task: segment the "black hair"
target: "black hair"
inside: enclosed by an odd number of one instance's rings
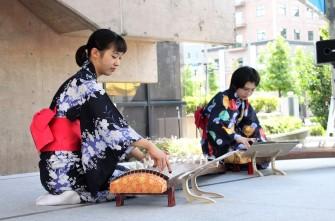
[[[258,72],[253,68],[248,66],[243,66],[241,67],[240,67],[236,70],[234,72],[232,75],[232,76],[229,89],[234,90],[236,90],[240,88],[243,88],[247,82],[250,82],[255,83],[256,87],[257,87],[260,81],[260,77]]]
[[[78,48],[75,56],[76,62],[78,66],[82,66],[85,61],[89,59],[90,53],[93,48],[97,48],[100,52],[101,51],[114,47],[117,52],[120,52],[125,53],[127,50],[127,46],[125,41],[122,36],[121,36],[114,32],[108,29],[99,29],[95,31],[94,31],[89,38],[87,44],[82,46]]]

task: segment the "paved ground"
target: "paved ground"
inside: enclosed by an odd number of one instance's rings
[[[196,202],[188,203],[183,196],[181,191],[177,191],[176,196],[177,205],[171,208],[167,207],[167,197],[155,196],[143,196],[125,201],[125,207],[115,207],[115,202],[69,206],[38,207],[34,204],[35,198],[45,192],[39,182],[39,177],[37,173],[23,174],[8,176],[0,176],[0,220],[37,221],[54,220],[89,221],[124,220],[141,220],[145,221],[158,220],[230,220],[256,221],[268,220],[285,220],[304,221],[335,220],[335,158],[319,159],[278,161],[278,167],[285,170],[288,174],[287,176],[274,176],[256,177],[248,176],[246,172],[207,176],[200,179],[200,184],[204,190],[214,191],[224,194],[225,198],[217,200],[216,204],[207,204]]]

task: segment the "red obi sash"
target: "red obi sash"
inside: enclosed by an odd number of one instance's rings
[[[45,108],[35,114],[33,118],[32,122],[30,126],[30,130],[37,150],[42,152],[47,151],[76,151],[80,150],[81,146],[81,141],[80,124],[79,120],[71,121],[66,118],[59,118],[55,117],[56,112],[48,108]]]

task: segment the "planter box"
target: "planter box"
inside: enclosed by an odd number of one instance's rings
[[[269,140],[274,141],[298,140],[302,142],[309,134],[309,129],[307,128],[303,128],[301,129],[295,130],[291,132],[278,134],[275,134],[267,136]]]

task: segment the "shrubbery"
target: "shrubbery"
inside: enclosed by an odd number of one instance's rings
[[[273,112],[277,110],[278,104],[279,102],[277,97],[258,97],[250,99],[250,102],[252,106],[256,112],[264,112],[268,113]],[[207,102],[209,102],[212,97],[213,96],[207,96],[206,100],[205,97],[201,98],[192,96],[185,96],[183,100],[185,101],[186,105],[186,114],[194,113],[194,112],[198,106],[203,106],[207,104]]]
[[[194,113],[197,107],[203,106],[207,104],[207,102],[209,102],[212,97],[210,96],[207,97],[207,99],[204,97],[202,98],[190,96],[185,96],[183,100],[185,101],[186,105],[186,114],[190,114]]]
[[[272,134],[285,133],[293,131],[297,129],[302,128],[303,124],[303,122],[299,118],[288,116],[275,116],[270,118],[262,120],[261,123],[262,126],[266,133],[267,134]]]
[[[200,155],[202,152],[201,148],[200,141],[199,139],[185,138],[179,138],[181,139],[173,138],[163,138],[152,141],[156,144],[156,146],[159,148],[163,150],[168,152],[171,156],[179,156]]]
[[[325,134],[325,130],[322,126],[322,125],[318,123],[319,124],[314,125],[309,128],[309,132],[311,136],[323,136]]]
[[[258,112],[262,111],[263,112],[269,113],[277,110],[278,104],[278,98],[276,97],[257,97],[250,99],[250,102],[255,111]]]

